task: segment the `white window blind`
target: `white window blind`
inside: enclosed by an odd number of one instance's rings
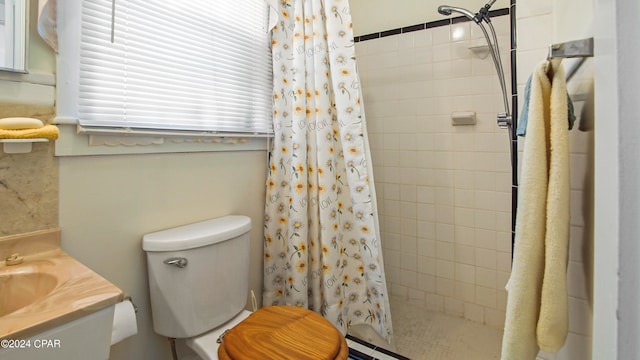
[[[271,133],[272,83],[270,42],[267,29],[268,11],[263,1],[249,0],[224,1],[220,0],[83,0],[79,57],[78,122],[84,126],[173,130],[187,130],[232,133]]]

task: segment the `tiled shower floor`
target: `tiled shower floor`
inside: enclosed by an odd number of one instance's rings
[[[414,360],[485,360],[500,359],[500,350],[502,335],[502,330],[475,323],[461,318],[427,310],[422,306],[411,304],[398,297],[391,297],[391,309],[396,347],[395,352]]]

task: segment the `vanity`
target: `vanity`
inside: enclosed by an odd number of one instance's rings
[[[61,250],[59,228],[0,238],[0,360],[42,359],[109,359],[112,324],[115,304],[122,300],[123,295],[121,290]]]

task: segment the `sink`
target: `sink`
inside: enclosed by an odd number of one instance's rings
[[[0,237],[0,340],[37,338],[46,334],[55,335],[52,339],[60,339],[62,329],[68,329],[71,324],[78,324],[95,315],[102,320],[107,319],[109,338],[110,336],[114,307],[123,297],[122,291],[105,279],[60,249],[60,230],[56,228],[4,237]],[[68,350],[56,349],[56,359],[95,358],[89,355],[79,357],[73,354],[74,345],[85,343],[69,339],[63,348]],[[19,349],[24,356],[17,358],[42,359],[42,354],[27,354],[26,349]],[[0,348],[0,359],[8,359],[5,354],[18,352]],[[34,351],[41,350],[34,347]]]
[[[0,317],[18,310],[39,301],[49,295],[55,288],[58,283],[57,278],[51,274],[38,272],[28,272],[24,273],[18,273],[4,274],[0,275],[0,294],[3,294],[0,298]]]

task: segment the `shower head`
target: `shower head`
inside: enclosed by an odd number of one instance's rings
[[[438,8],[438,12],[443,15],[447,16],[451,15],[452,12],[451,7],[450,7],[446,5],[440,5]]]
[[[448,16],[452,14],[452,12],[456,12],[461,14],[468,18],[477,22],[477,21],[474,14],[468,10],[462,8],[445,5],[442,5],[438,7],[438,12],[443,15]]]

